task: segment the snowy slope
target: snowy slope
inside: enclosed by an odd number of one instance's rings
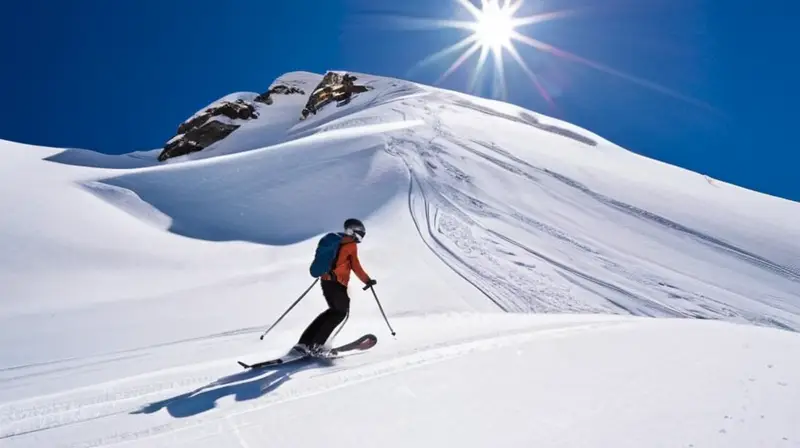
[[[430,315],[397,319],[398,339],[385,338],[370,352],[351,355],[330,365],[306,362],[260,371],[235,370],[235,359],[259,359],[278,350],[256,353],[253,334],[185,342],[179,347],[152,347],[108,357],[37,367],[27,381],[46,382],[43,378],[58,378],[62,384],[59,391],[0,405],[0,440],[4,447],[73,447],[82,446],[178,447],[449,446],[480,447],[566,446],[627,447],[659,446],[734,447],[790,447],[800,445],[800,391],[798,358],[786,355],[800,350],[800,340],[793,334],[770,329],[686,320],[633,320],[623,317],[555,317],[487,313],[476,315]],[[373,329],[381,322],[360,320],[341,332],[345,338]],[[81,379],[97,378],[97,371],[116,371],[119,376],[74,387]]]
[[[352,215],[372,220],[386,215],[392,227],[369,223],[379,237],[365,250],[392,251],[395,240],[421,239],[432,253],[502,310],[545,312],[573,311],[723,319],[800,329],[800,210],[797,203],[746,190],[633,154],[581,129],[512,106],[396,80],[358,74],[360,80],[375,89],[359,95],[346,107],[329,106],[307,120],[297,120],[304,99],[301,95],[276,96],[273,106],[259,105],[261,118],[246,123],[226,139],[201,152],[170,160],[167,165],[126,170],[121,173],[88,172],[79,182],[110,204],[171,232],[203,241],[247,241],[261,244],[253,249],[299,254],[298,262],[306,263],[308,241]],[[320,76],[302,72],[281,77],[276,82],[303,86],[307,92]],[[409,261],[396,257],[379,276],[389,281]],[[410,217],[415,226],[395,224],[395,216]],[[137,197],[146,204],[130,204]]]
[[[134,446],[312,446],[353,418],[372,424],[327,444],[352,447],[356,439],[398,447],[406,444],[486,446],[501,432],[500,446],[529,446],[536,442],[562,446],[731,446],[791,446],[800,442],[797,430],[799,366],[789,354],[797,352],[800,304],[800,204],[750,191],[633,154],[586,130],[514,106],[394,79],[358,74],[359,82],[373,87],[341,108],[331,104],[302,122],[298,117],[308,95],[275,96],[273,105],[259,105],[259,117],[203,151],[157,163],[158,150],[116,156],[0,142],[0,286],[0,444],[11,446],[96,446],[129,440]],[[351,316],[339,340],[370,331],[381,339],[374,350],[326,366],[254,374],[237,372],[236,359],[258,360],[284,351],[324,304],[317,287],[263,342],[257,338],[313,281],[306,272],[317,237],[353,215],[366,221],[369,236],[359,249],[366,270],[379,281],[376,291],[399,336],[391,339],[372,296],[354,284]],[[275,80],[311,91],[322,76],[298,71]],[[705,320],[641,319],[629,316],[701,318]],[[247,99],[257,94],[241,91],[228,97]]]

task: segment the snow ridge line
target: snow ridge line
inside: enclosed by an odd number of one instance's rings
[[[362,362],[353,366],[345,365],[333,371],[324,371],[318,375],[287,381],[278,388],[251,402],[240,402],[232,413],[218,408],[208,411],[197,418],[176,420],[172,422],[149,427],[140,430],[114,434],[97,439],[88,440],[69,447],[82,448],[112,445],[149,438],[171,436],[180,431],[189,430],[198,430],[209,436],[229,430],[230,418],[256,412],[271,406],[328,392],[438,362],[446,361],[473,353],[505,347],[537,338],[556,338],[591,330],[608,329],[622,325],[631,325],[639,322],[627,316],[617,316],[589,322],[561,323],[518,329],[493,335],[483,335],[430,344],[403,351],[398,354],[387,354],[378,362],[370,361]],[[134,407],[126,407],[129,414],[141,409],[141,404]],[[113,414],[119,414],[125,410],[112,404]],[[50,428],[40,428],[37,433]]]

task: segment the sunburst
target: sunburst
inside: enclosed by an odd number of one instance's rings
[[[530,79],[544,99],[552,105],[553,101],[537,75],[528,65],[520,54],[515,44],[521,44],[551,55],[578,63],[707,109],[714,110],[710,105],[650,81],[616,70],[605,65],[576,55],[521,33],[518,29],[526,26],[566,17],[576,12],[569,10],[542,13],[521,17],[516,17],[525,0],[479,0],[481,5],[477,6],[470,0],[454,0],[472,17],[470,21],[454,20],[412,19],[409,23],[437,28],[452,28],[468,31],[469,35],[456,43],[423,59],[414,68],[419,68],[460,52],[459,56],[439,78],[435,84],[440,84],[474,55],[479,52],[478,60],[469,80],[469,91],[474,92],[478,81],[482,76],[489,55],[493,58],[494,71],[493,96],[506,100],[508,92],[505,78],[504,55],[508,54]]]
[[[537,76],[526,63],[515,46],[517,42],[529,45],[532,39],[516,30],[521,27],[567,16],[571,11],[561,11],[537,14],[523,17],[515,17],[523,4],[523,0],[480,0],[480,8],[468,0],[455,0],[471,15],[471,21],[450,20],[429,20],[430,24],[437,27],[462,29],[471,32],[468,36],[453,45],[431,55],[418,63],[416,68],[426,65],[463,50],[461,54],[439,78],[435,84],[440,84],[474,55],[479,52],[478,61],[470,77],[469,90],[473,92],[483,72],[487,59],[491,56],[494,62],[495,74],[493,86],[493,96],[507,99],[507,87],[505,79],[504,57],[506,53],[512,57],[531,80],[545,99],[551,102],[550,97]]]

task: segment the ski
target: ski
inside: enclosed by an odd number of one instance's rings
[[[248,364],[241,361],[236,362],[245,369],[255,369],[286,364],[308,358],[308,356],[304,355],[296,355],[288,354],[281,357],[273,359],[252,364]]]
[[[320,359],[325,360],[338,358],[340,354],[356,350],[367,350],[375,346],[377,342],[377,337],[372,334],[365,334],[355,340],[337,347],[332,348],[329,354],[316,356],[314,355],[292,354],[292,351],[281,357],[252,364],[248,364],[242,361],[237,361],[238,364],[245,369],[255,369],[286,364],[296,361],[307,359]]]
[[[377,337],[372,334],[366,334],[353,341],[332,349],[331,352],[335,357],[340,353],[347,352],[355,350],[367,350],[375,346],[377,342]]]

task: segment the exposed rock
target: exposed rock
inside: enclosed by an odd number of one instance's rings
[[[305,95],[305,92],[301,89],[284,85],[279,85],[270,90],[272,93],[283,94],[287,95],[290,94],[300,94]]]
[[[259,118],[256,102],[268,105],[274,104],[273,95],[289,95],[294,94],[307,95],[303,89],[285,84],[277,84],[251,101],[239,99],[235,101],[221,101],[179,125],[176,135],[167,142],[158,157],[159,161],[200,151],[225,138],[241,126],[241,121]],[[364,92],[371,89],[365,86],[358,86],[354,84],[356,77],[350,75],[328,72],[318,85],[302,112],[302,119],[310,113],[314,113],[322,107],[332,101],[337,101],[341,104],[346,104],[354,93]]]
[[[284,85],[277,85],[266,92],[261,94],[254,99],[254,101],[263,103],[269,105],[273,104],[272,94],[285,94],[283,95],[298,94],[305,95],[305,92],[301,89]]]
[[[309,99],[301,113],[301,119],[305,119],[310,114],[315,114],[323,107],[331,102],[336,101],[341,105],[348,104],[354,94],[365,92],[371,89],[371,87],[360,85],[355,85],[356,77],[345,73],[344,75],[334,72],[328,72],[309,97]]]
[[[217,106],[206,109],[206,111],[190,120],[181,124],[178,129],[178,134],[184,134],[190,130],[201,126],[207,122],[211,117],[223,115],[231,119],[239,119],[246,120],[258,117],[255,107],[250,103],[240,99],[233,102],[224,102]]]
[[[254,105],[250,102],[239,99],[234,102],[225,101],[215,106],[209,108],[179,126],[177,135],[167,142],[164,149],[159,155],[158,160],[163,161],[169,158],[180,156],[193,152],[197,152],[226,137],[241,125],[226,123],[216,120],[212,120],[213,117],[222,116],[232,120],[246,120],[257,118],[258,114]]]
[[[269,91],[264,93],[257,96],[254,100],[254,101],[263,103],[267,105],[272,105],[274,101],[271,96]]]
[[[194,152],[200,151],[214,143],[223,139],[229,135],[235,130],[241,126],[238,125],[228,124],[215,120],[207,122],[201,126],[190,130],[178,138],[173,138],[165,147],[158,157],[159,162],[174,157],[185,155]]]

